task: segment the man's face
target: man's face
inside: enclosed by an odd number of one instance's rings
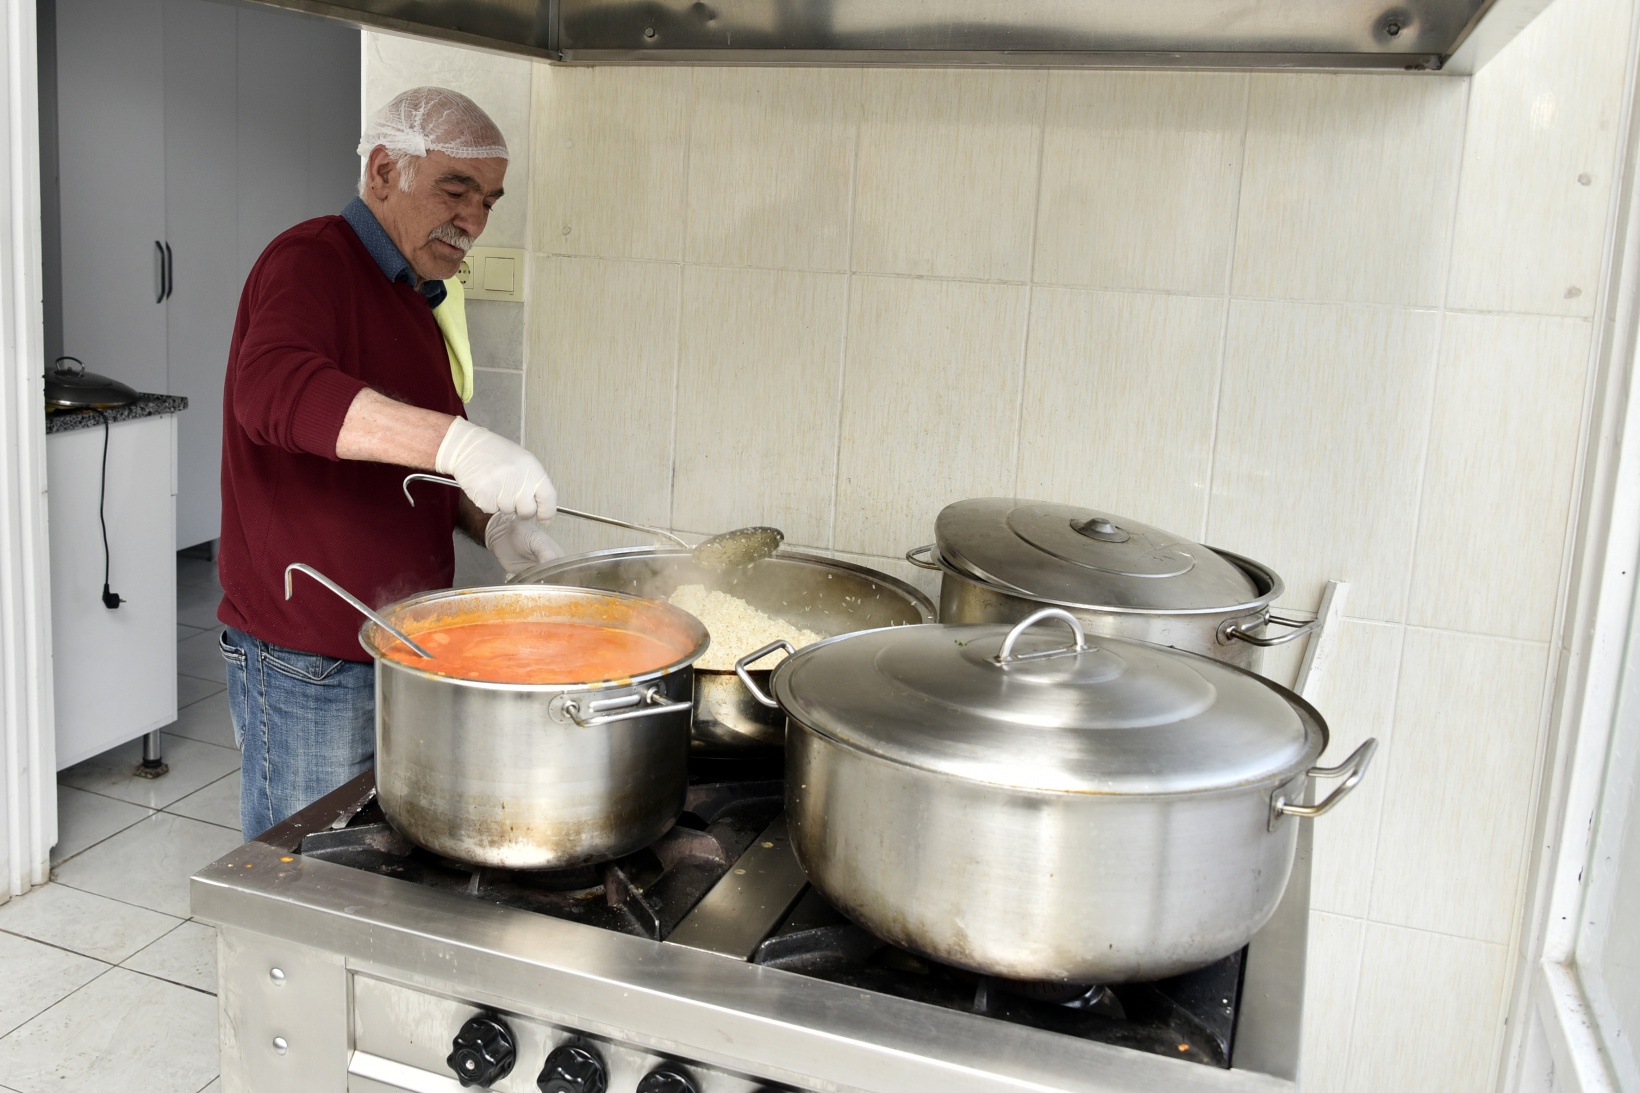
[[[383,147],[375,148],[368,161],[366,191],[379,222],[421,280],[443,280],[454,276],[467,252],[485,228],[490,210],[504,194],[502,185],[508,162],[505,158],[458,158],[433,150],[416,163],[409,192],[401,189],[398,169]]]

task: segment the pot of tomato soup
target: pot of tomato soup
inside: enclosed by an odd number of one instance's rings
[[[692,664],[707,648],[710,638],[696,618],[663,602],[578,587],[523,586],[431,592],[382,608],[381,615],[432,655],[424,659],[372,621],[361,626],[360,643],[376,659],[376,777],[380,804],[395,828],[422,847],[458,862],[511,869],[550,869],[613,859],[649,844],[675,823],[685,799],[692,701]]]

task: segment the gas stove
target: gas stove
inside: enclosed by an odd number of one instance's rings
[[[654,844],[613,863],[537,874],[478,869],[438,858],[396,833],[374,802],[374,776],[368,772],[194,877],[194,914],[218,925],[224,1091],[440,1091],[487,1087],[507,1093],[907,1093],[915,1091],[1293,1090],[1296,1076],[1308,894],[1307,835],[1282,908],[1248,948],[1196,973],[1153,984],[1086,985],[1017,983],[946,967],[885,944],[844,919],[806,881],[786,841],[778,758],[697,762],[680,823]]]

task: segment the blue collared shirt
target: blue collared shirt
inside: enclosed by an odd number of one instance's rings
[[[372,212],[360,197],[354,197],[342,211],[341,215],[351,227],[389,281],[407,283],[414,287],[428,299],[430,308],[437,308],[448,295],[443,280],[425,280],[417,287],[417,278],[410,264],[397,248]]]

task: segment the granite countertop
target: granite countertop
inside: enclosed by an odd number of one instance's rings
[[[188,401],[187,397],[158,394],[139,393],[134,403],[105,410],[66,410],[48,411],[46,417],[46,431],[47,435],[83,429],[101,427],[105,419],[112,423],[117,423],[178,412],[187,409]]]

